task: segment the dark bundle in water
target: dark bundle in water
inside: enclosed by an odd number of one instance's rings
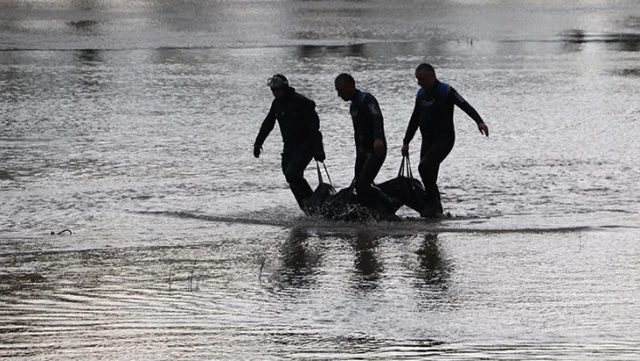
[[[319,184],[309,200],[306,213],[309,215],[318,216],[332,220],[350,222],[361,222],[371,220],[397,221],[401,219],[394,214],[403,204],[420,213],[427,207],[427,195],[421,182],[413,177],[408,157],[403,157],[397,177],[377,185],[383,193],[397,201],[393,209],[385,208],[382,204],[378,207],[368,207],[358,202],[354,182],[348,187],[336,192],[331,183],[324,183],[319,165],[317,164]],[[329,176],[325,165],[325,171],[330,182]]]

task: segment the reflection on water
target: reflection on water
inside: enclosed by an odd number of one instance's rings
[[[67,22],[67,25],[83,33],[88,36],[94,35],[97,33],[97,29],[99,25],[99,22],[94,20],[81,20],[77,21],[71,21]]]
[[[640,68],[626,68],[628,69],[623,69],[614,71],[613,74],[619,75],[622,76],[636,77],[640,77]]]
[[[82,233],[30,241],[31,250],[11,249],[1,254],[0,291],[0,338],[3,342],[0,356],[15,359],[113,359],[130,349],[143,359],[189,358],[194,359],[228,359],[228,353],[243,359],[283,358],[294,354],[313,359],[347,359],[416,360],[435,357],[442,360],[520,359],[527,358],[608,360],[631,355],[638,349],[633,318],[637,312],[635,267],[638,243],[620,233],[608,233],[606,250],[601,247],[600,232],[574,233],[463,235],[430,233],[406,237],[384,236],[356,227],[341,235],[319,234],[303,227],[280,230],[260,225],[260,243],[252,239],[231,239],[221,236],[193,239],[184,236],[171,246],[162,238],[152,239],[157,245],[41,252],[49,240],[60,245],[84,242]],[[266,257],[271,276],[260,280],[256,256]],[[243,235],[249,225],[224,226],[226,235]],[[187,220],[179,220],[173,226],[183,230]],[[49,347],[52,338],[58,341],[58,348]]]
[[[562,40],[568,44],[600,43],[605,43],[610,50],[634,52],[640,50],[640,34],[636,33],[589,33],[583,30],[577,29],[574,29],[563,32],[561,36]]]
[[[94,49],[84,49],[82,50],[77,50],[75,53],[82,65],[92,66],[97,65],[103,61],[102,54],[101,56],[102,51]]]
[[[419,260],[418,279],[424,280],[424,286],[435,286],[445,290],[451,274],[453,271],[452,267],[442,254],[439,245],[438,234],[426,234],[424,237],[424,241],[416,252]]]
[[[308,231],[301,227],[293,227],[284,243],[280,247],[280,255],[282,266],[278,273],[278,280],[282,286],[305,287],[309,287],[313,280],[314,269],[319,266],[321,259],[321,255],[310,246],[308,242],[310,235]]]
[[[43,288],[47,281],[45,277],[38,273],[32,272],[30,273],[16,273],[0,274],[0,290],[8,295],[14,292],[37,288]]]
[[[376,237],[373,231],[362,230],[357,233],[354,238],[350,240],[354,253],[354,266],[357,272],[353,281],[355,287],[362,289],[375,289],[381,276],[385,268],[377,256],[377,248],[380,242],[380,236]]]

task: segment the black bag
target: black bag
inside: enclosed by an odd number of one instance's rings
[[[420,180],[413,178],[410,162],[408,156],[403,156],[397,177],[377,185],[380,190],[381,190],[390,197],[395,198],[408,207],[420,213],[425,209],[428,203],[427,200],[428,199],[423,185]]]
[[[318,179],[318,185],[312,194],[308,202],[306,211],[307,215],[320,215],[322,209],[326,204],[329,199],[336,194],[336,190],[332,185],[326,166],[323,161],[323,164],[329,183],[325,183],[323,180],[320,168],[318,163],[316,160]]]
[[[369,208],[360,204],[357,200],[356,195],[354,191],[355,187],[355,179],[349,187],[342,189],[332,196],[328,198],[324,205],[320,211],[322,216],[326,218],[338,221],[353,222],[361,222],[373,218],[372,214]]]

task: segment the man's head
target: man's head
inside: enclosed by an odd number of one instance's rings
[[[339,97],[346,101],[352,100],[354,97],[356,92],[355,81],[351,75],[346,73],[342,73],[337,76],[335,80],[335,88]]]
[[[436,74],[434,69],[432,65],[426,63],[422,63],[416,68],[415,75],[419,86],[425,89],[431,89],[436,82]]]
[[[289,86],[287,78],[281,74],[276,74],[267,80],[267,84],[271,89],[274,97],[278,98],[282,97]]]

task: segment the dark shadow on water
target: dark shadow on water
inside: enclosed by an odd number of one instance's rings
[[[70,21],[66,23],[66,24],[73,29],[86,35],[93,35],[97,33],[98,28],[100,24],[98,21],[92,20],[81,20],[77,21]]]
[[[93,66],[97,65],[103,62],[103,58],[102,55],[103,51],[96,49],[83,49],[74,51],[74,54],[76,57],[80,66],[82,65]]]
[[[6,273],[0,274],[0,294],[7,295],[14,292],[35,289],[48,288],[47,279],[39,273],[35,272],[12,272],[10,273]]]
[[[291,229],[288,237],[280,248],[280,256],[282,267],[278,272],[278,279],[282,286],[307,287],[314,281],[313,273],[314,269],[320,262],[320,255],[309,247],[308,240],[311,237],[308,231],[300,227],[295,227]]]
[[[419,292],[420,298],[416,301],[422,308],[431,310],[444,308],[449,309],[454,306],[455,301],[450,291],[451,277],[453,270],[453,266],[450,260],[445,257],[441,249],[440,241],[437,234],[430,233],[425,235],[420,247],[416,252],[418,265],[415,270],[416,276],[414,282],[414,286]]]
[[[381,263],[376,254],[379,243],[379,237],[377,237],[371,232],[364,230],[357,233],[351,241],[351,244],[355,253],[354,265],[356,270],[354,284],[358,289],[367,290],[378,288],[378,283],[381,274],[384,270],[383,264]]]
[[[441,287],[442,289],[446,289],[449,281],[451,271],[451,267],[448,261],[443,256],[440,247],[438,236],[438,234],[425,234],[423,242],[420,247],[416,252],[418,257],[419,267],[417,271],[419,279],[423,280],[425,285]]]
[[[0,169],[0,180],[14,180],[13,176],[7,171]],[[6,158],[4,157],[0,157],[0,160],[6,161]]]
[[[612,71],[612,74],[619,76],[628,77],[640,77],[640,67],[638,68],[628,68]]]
[[[333,45],[305,45],[293,47],[291,55],[299,59],[306,59],[310,58],[319,59],[333,59],[337,56],[341,57],[372,58],[380,59],[379,66],[388,66],[383,59],[392,54],[397,56],[404,55],[409,56],[416,53],[422,53],[429,54],[430,57],[436,57],[448,53],[452,51],[451,47],[459,46],[466,49],[470,45],[466,44],[460,45],[461,44],[453,45],[452,43],[436,39],[429,39],[425,41],[369,42]],[[367,65],[356,63],[353,70],[361,70],[365,69]]]
[[[640,51],[640,34],[634,33],[588,33],[580,29],[572,29],[566,31],[560,35],[561,40],[570,47],[587,43],[604,43],[610,50],[631,52]]]

